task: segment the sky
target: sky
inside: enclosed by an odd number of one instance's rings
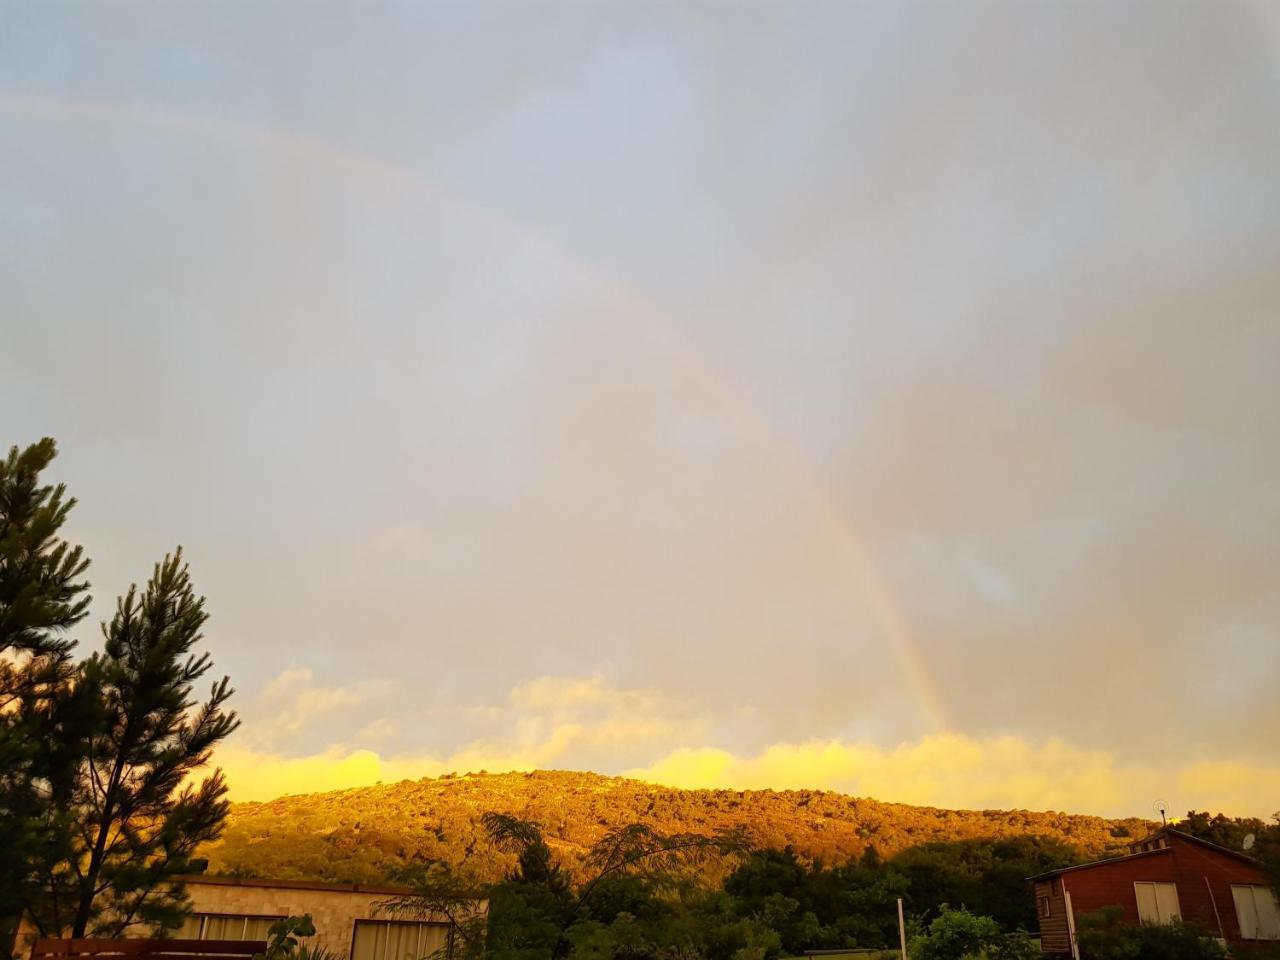
[[[518,2],[2,3],[0,16],[0,443],[58,438],[55,477],[80,499],[66,533],[93,557],[94,617],[76,632],[88,653],[117,596],[180,543],[211,614],[204,645],[233,683],[244,726],[217,754],[238,800],[473,770],[588,769],[680,786],[829,788],[901,802],[1154,816],[1156,803],[1266,817],[1280,808],[1280,24],[1275,5],[1256,3]]]

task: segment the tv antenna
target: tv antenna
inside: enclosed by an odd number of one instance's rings
[[[1168,801],[1164,799],[1157,799],[1152,803],[1153,808],[1159,813],[1162,823],[1162,827],[1167,827],[1167,812],[1169,805]]]

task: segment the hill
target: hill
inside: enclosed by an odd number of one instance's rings
[[[493,879],[506,867],[506,855],[491,850],[478,820],[487,811],[505,812],[540,822],[553,849],[572,867],[590,845],[611,827],[639,821],[667,832],[708,832],[743,827],[758,847],[792,847],[805,858],[836,864],[857,856],[872,844],[885,857],[924,843],[1033,835],[1067,842],[1088,859],[1118,850],[1132,837],[1146,833],[1151,824],[1139,819],[1117,820],[1052,812],[951,810],[881,802],[827,791],[685,790],[589,773],[539,770],[531,773],[479,774],[412,781],[233,805],[223,839],[202,850],[215,874],[345,882],[387,882],[399,868],[418,859],[439,859],[478,879]]]

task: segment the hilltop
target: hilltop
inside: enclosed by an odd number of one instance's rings
[[[709,832],[741,826],[758,846],[793,847],[803,857],[836,864],[860,855],[870,845],[887,857],[923,843],[1034,835],[1064,841],[1089,858],[1116,851],[1151,826],[1141,819],[1112,820],[1094,816],[1019,810],[951,810],[883,802],[820,790],[686,790],[583,772],[538,771],[529,773],[479,774],[433,778],[233,805],[223,838],[200,852],[210,859],[210,873],[343,882],[386,882],[397,869],[418,859],[440,859],[477,878],[494,879],[505,865],[505,856],[490,849],[478,820],[487,811],[505,812],[540,822],[553,849],[572,867],[595,840],[612,827],[640,820],[666,832]]]

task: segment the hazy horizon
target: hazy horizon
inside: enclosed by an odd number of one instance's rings
[[[93,616],[76,633],[87,652],[118,595],[180,543],[212,613],[205,646],[233,683],[244,727],[217,753],[237,800],[472,770],[588,769],[679,786],[826,788],[908,803],[1154,816],[1153,803],[1267,817],[1280,808],[1280,314],[1280,16],[1266,3],[813,3],[3,4],[0,44],[0,433],[6,446],[54,435],[62,451],[51,474],[80,499],[66,532],[92,556]]]

